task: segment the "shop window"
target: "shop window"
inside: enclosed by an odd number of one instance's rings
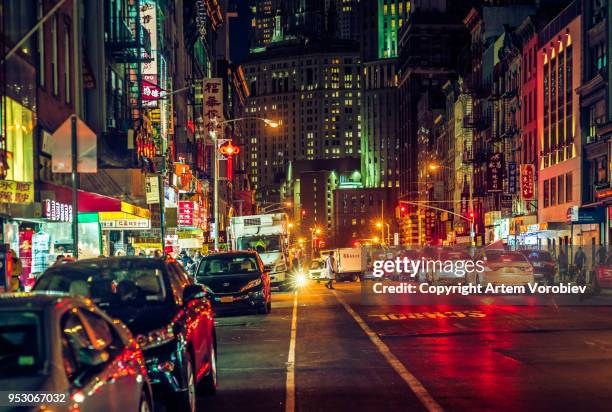
[[[607,164],[607,156],[602,156],[604,157],[601,157],[595,161],[596,165],[596,170],[595,183],[600,184],[604,183],[608,181]]]
[[[554,207],[557,203],[557,197],[556,182],[557,182],[556,178],[552,178],[551,180],[550,178],[550,205]]]

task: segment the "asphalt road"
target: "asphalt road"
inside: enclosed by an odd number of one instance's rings
[[[403,306],[361,305],[359,284],[342,283],[333,292],[313,283],[298,292],[296,309],[293,292],[274,293],[273,310],[269,315],[218,317],[219,391],[214,397],[199,399],[203,410],[222,411],[380,411],[445,410],[449,411],[586,410],[609,410],[612,403],[612,306],[465,306],[443,305]],[[291,338],[293,311],[297,310],[293,343]]]

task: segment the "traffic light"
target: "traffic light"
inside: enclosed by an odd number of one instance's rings
[[[396,216],[398,219],[401,218],[405,217],[408,211],[408,209],[406,205],[400,204],[396,209]]]
[[[475,212],[473,211],[469,211],[468,216],[471,220],[474,220],[476,215],[475,216]]]
[[[301,214],[302,216],[306,216],[306,210],[301,210]]]

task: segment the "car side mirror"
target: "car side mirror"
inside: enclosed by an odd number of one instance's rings
[[[183,302],[187,303],[188,302],[197,299],[206,298],[207,294],[206,288],[202,285],[198,284],[192,284],[187,286],[184,290],[183,295]]]
[[[79,362],[87,366],[95,367],[101,365],[105,363],[109,360],[109,355],[107,351],[94,349],[95,348],[83,348],[78,351],[78,356]]]

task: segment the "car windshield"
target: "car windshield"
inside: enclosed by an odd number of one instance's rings
[[[207,257],[203,259],[199,268],[197,276],[212,276],[219,275],[242,274],[250,274],[259,272],[256,258],[252,255],[228,255],[226,256],[217,256]]]
[[[258,253],[265,253],[279,251],[281,250],[281,240],[280,236],[255,236],[251,237],[246,237],[238,238],[238,250],[257,250]]]
[[[310,269],[319,269],[324,268],[326,262],[318,260],[320,261],[313,261],[311,264]]]
[[[533,261],[553,261],[552,257],[550,253],[546,251],[528,251],[524,252],[524,254],[527,258],[528,260]]]
[[[495,263],[519,263],[526,262],[526,258],[522,254],[518,253],[513,253],[507,252],[509,253],[487,253],[486,257],[488,262]]]
[[[43,354],[43,348],[42,325],[40,313],[29,311],[0,311],[0,376],[9,376],[40,373],[45,360]]]
[[[34,290],[58,291],[91,298],[98,304],[120,302],[125,303],[148,302],[165,302],[166,296],[162,273],[163,263],[159,260],[142,258],[116,259],[105,259],[85,260],[77,263],[61,265],[48,269],[41,277],[35,286]]]

